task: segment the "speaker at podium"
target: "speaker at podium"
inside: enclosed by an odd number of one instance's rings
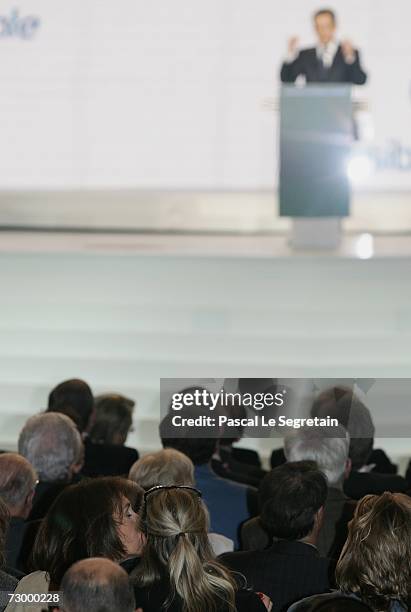
[[[292,217],[293,225],[291,243],[294,248],[337,248],[340,243],[342,218],[349,215],[350,203],[350,186],[347,167],[355,131],[351,86],[346,84],[317,84],[303,86],[282,86],[280,101],[280,165],[279,190],[280,216]]]

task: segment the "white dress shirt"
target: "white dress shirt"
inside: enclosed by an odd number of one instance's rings
[[[323,44],[319,43],[316,48],[316,51],[318,59],[321,60],[325,68],[330,68],[333,62],[338,49],[338,44],[335,40],[331,40],[328,44]]]
[[[316,52],[318,59],[322,60],[325,67],[329,69],[332,65],[336,54],[338,50],[339,44],[337,40],[332,40],[325,45],[320,43],[317,44],[316,48]],[[285,61],[289,64],[296,60],[299,54],[298,49],[293,52],[288,54]],[[355,54],[351,57],[344,57],[346,63],[350,64],[354,63],[355,59]]]

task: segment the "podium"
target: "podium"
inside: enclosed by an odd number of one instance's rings
[[[280,216],[292,217],[293,227],[291,242],[295,248],[335,248],[339,246],[341,230],[341,219],[349,215],[350,187],[347,171],[347,165],[354,134],[354,124],[350,85],[342,84],[317,84],[301,86],[282,86],[280,101],[280,181],[279,188]]]

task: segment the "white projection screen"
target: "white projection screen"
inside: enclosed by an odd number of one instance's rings
[[[0,3],[0,190],[65,189],[142,189],[255,190],[274,189],[277,182],[277,100],[279,89],[279,67],[285,53],[287,37],[299,34],[302,47],[314,43],[311,14],[320,4],[311,0],[97,0],[25,0]],[[392,191],[411,189],[411,6],[410,0],[342,0],[330,4],[338,13],[340,38],[350,38],[361,51],[363,64],[369,75],[368,84],[354,93],[366,104],[365,125],[367,152],[377,165],[368,189]]]

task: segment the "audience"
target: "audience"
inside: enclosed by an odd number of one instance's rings
[[[243,434],[242,427],[223,431],[218,424],[210,439],[210,429],[197,425],[194,439],[191,424],[172,428],[170,412],[159,425],[163,449],[139,458],[137,451],[124,445],[132,425],[134,401],[114,392],[94,398],[88,383],[76,378],[59,383],[50,394],[47,410],[28,419],[19,436],[18,452],[0,452],[0,612],[44,612],[45,605],[33,602],[34,595],[64,590],[59,612],[110,612],[115,610],[145,612],[246,612],[270,610],[281,612],[407,612],[411,602],[411,498],[404,493],[409,485],[382,450],[373,449],[375,430],[369,409],[347,388],[334,388],[321,393],[312,406],[312,416],[338,418],[340,427],[298,428],[284,438],[284,448],[272,453],[272,462],[281,464],[265,474],[254,450],[233,447]],[[239,392],[276,387],[276,379],[239,379]],[[180,419],[211,415],[207,405],[178,410]],[[224,410],[233,419],[247,417],[247,410],[234,404],[226,408],[215,406],[214,418]],[[242,551],[232,552],[239,544],[240,529]],[[8,601],[14,591],[18,601]],[[250,484],[259,485],[258,494]]]
[[[14,591],[17,585],[18,581],[16,578],[4,571],[5,565],[5,556],[4,554],[6,534],[9,520],[9,513],[6,505],[0,498],[0,612],[4,611],[8,600],[7,594]]]
[[[338,420],[340,424],[348,431],[350,438],[349,457],[351,461],[351,471],[344,483],[344,492],[351,499],[358,500],[366,494],[380,494],[385,491],[400,492],[405,492],[408,488],[406,480],[400,476],[396,475],[396,468],[381,449],[373,449],[375,429],[370,411],[353,393],[350,389],[342,387],[334,387],[323,392],[315,399],[311,411],[311,416],[322,418],[329,416]],[[272,467],[282,464],[286,460],[283,449],[278,449],[273,451],[271,458]]]
[[[370,495],[365,497],[358,503],[354,517],[350,524],[348,537],[336,568],[336,581],[342,593],[349,594],[361,600],[375,612],[407,612],[411,602],[411,498],[405,495],[386,492],[380,496]],[[293,612],[308,612],[313,604],[322,602],[324,597],[318,595],[297,603],[289,609]]]
[[[279,612],[299,598],[313,594],[326,592],[330,586],[329,574],[332,567],[328,560],[319,556],[317,545],[323,519],[324,507],[327,495],[327,482],[325,477],[312,462],[286,463],[274,469],[263,480],[269,480],[272,493],[261,509],[261,521],[272,538],[276,538],[271,547],[261,551],[244,551],[225,554],[220,557],[221,562],[234,571],[245,576],[249,585],[255,590],[265,592],[273,602],[273,610]]]
[[[175,612],[230,612],[236,606],[238,612],[249,612],[270,609],[270,603],[265,596],[263,600],[254,593],[238,588],[231,574],[215,560],[208,541],[208,515],[199,491],[190,487],[155,487],[145,493],[142,521],[146,537],[146,543],[141,561],[132,574],[135,587],[136,602],[146,612],[157,612],[163,609]]]
[[[179,438],[170,437],[172,431],[171,420],[173,415],[169,413],[160,424],[160,436],[164,448],[174,448],[188,456],[193,462],[195,467],[194,474],[197,487],[202,491],[204,500],[210,513],[211,531],[221,534],[234,541],[236,549],[239,545],[239,530],[242,523],[249,518],[253,511],[253,501],[254,490],[243,485],[222,478],[216,475],[211,466],[211,459],[216,449],[217,439],[206,437],[192,438],[192,431],[189,426],[179,427]],[[179,411],[179,415],[183,418],[198,416],[198,411],[187,408]],[[196,432],[200,435],[207,432],[197,428]]]
[[[109,612],[119,611],[124,612],[136,612],[134,593],[127,574],[121,567],[108,559],[99,557],[86,559],[76,562],[65,574],[61,583],[61,589],[63,596],[63,605],[59,606],[60,612]]]
[[[52,503],[57,496],[78,474],[82,468],[84,451],[81,437],[72,420],[64,414],[52,413],[44,413],[29,417],[19,436],[18,443],[19,453],[28,460],[38,474],[39,483],[36,488],[30,518],[32,520],[43,518]]]
[[[321,556],[337,559],[347,536],[347,525],[353,514],[355,507],[355,502],[347,498],[343,491],[343,484],[350,471],[351,463],[348,457],[349,447],[349,437],[343,426],[338,427],[304,428],[294,431],[286,436],[284,449],[286,458],[288,462],[309,461],[314,461],[321,472],[326,476],[328,486],[327,497],[324,508],[323,524],[318,538],[317,547]],[[268,535],[263,529],[259,518],[252,518],[244,524],[241,533],[242,544],[244,549],[249,550],[263,549],[270,543]],[[259,490],[260,506],[271,496],[271,479],[266,479]]]
[[[92,557],[104,557],[123,564],[130,571],[136,563],[126,564],[140,556],[144,542],[144,537],[139,527],[138,513],[143,499],[143,491],[138,485],[120,477],[108,477],[81,482],[65,488],[53,503],[40,527],[35,543],[31,561],[32,572],[20,580],[16,593],[44,593],[60,589],[63,575],[75,561]],[[9,604],[6,612],[23,610],[16,604]]]
[[[194,466],[192,462],[186,455],[172,448],[167,448],[160,451],[146,455],[137,461],[132,467],[129,474],[130,479],[140,485],[143,489],[148,490],[158,485],[167,486],[177,486],[182,485],[195,486],[194,471]],[[220,534],[214,533],[209,533],[209,540],[215,556],[234,549],[234,541]]]
[[[87,476],[105,476],[126,475],[139,456],[135,449],[125,446],[127,436],[131,429],[133,415],[134,401],[120,394],[106,394],[96,397],[94,422],[90,428],[89,435],[85,437],[85,459],[82,473]]]
[[[11,568],[18,569],[23,569],[23,560],[20,556],[22,551],[23,542],[28,526],[27,520],[31,511],[37,480],[37,473],[27,459],[16,453],[2,453],[0,457],[0,497],[7,506],[10,517],[6,538],[5,549],[6,564]]]

